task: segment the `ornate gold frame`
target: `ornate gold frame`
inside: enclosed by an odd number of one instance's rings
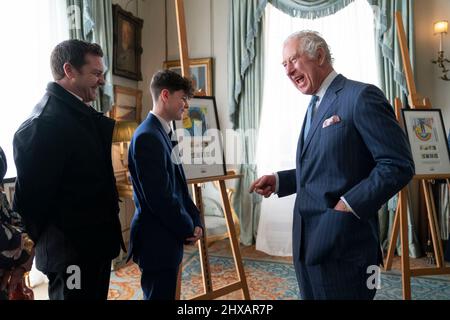
[[[213,87],[212,80],[213,74],[212,70],[213,64],[213,58],[200,58],[198,59],[190,59],[190,69],[197,67],[202,67],[203,65],[206,69],[205,73],[206,79],[206,92],[203,93],[199,91],[195,91],[195,95],[202,96],[203,95],[209,96],[213,96]],[[174,60],[172,61],[168,61],[164,62],[163,67],[165,69],[173,70],[181,74],[181,64],[180,60]]]
[[[125,87],[117,85],[114,85],[114,93],[115,101],[110,113],[110,117],[118,121],[134,121],[141,124],[142,116],[142,98],[143,94],[141,90]],[[136,102],[136,118],[127,120],[119,119],[117,117],[117,109],[121,107],[118,103],[118,97],[121,95],[126,95],[134,97]]]

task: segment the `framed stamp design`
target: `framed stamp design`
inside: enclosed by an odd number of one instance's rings
[[[189,101],[189,108],[185,110],[182,120],[176,121],[173,123],[178,144],[179,160],[181,161],[187,179],[192,179],[207,178],[226,175],[226,168],[222,137],[219,126],[216,102],[214,97],[195,97]]]
[[[405,128],[411,148],[416,170],[416,175],[435,175],[446,174],[450,175],[450,154],[442,116],[440,109],[405,109],[402,110]]]

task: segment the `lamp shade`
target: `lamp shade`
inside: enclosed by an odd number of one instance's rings
[[[116,122],[113,135],[113,139],[112,142],[114,143],[123,142],[127,142],[131,141],[133,135],[138,125],[136,122],[128,121],[118,121],[120,122]]]
[[[434,32],[435,34],[442,33],[447,33],[448,31],[448,21],[444,20],[440,21],[438,21],[434,23]]]

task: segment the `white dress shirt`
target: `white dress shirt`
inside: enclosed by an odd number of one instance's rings
[[[151,112],[160,122],[163,127],[164,131],[169,135],[172,130],[170,124],[164,119],[155,113],[156,112],[151,111]]]
[[[83,100],[81,97],[69,90],[65,89],[67,91],[81,101],[85,104],[90,107],[92,107],[92,105],[85,102]]]

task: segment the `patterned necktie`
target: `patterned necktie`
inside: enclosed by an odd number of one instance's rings
[[[306,121],[305,126],[303,138],[304,142],[305,142],[309,132],[312,122],[314,116],[315,108],[317,102],[319,98],[318,96],[314,95],[313,95],[307,109]]]
[[[171,142],[173,148],[178,144],[178,140],[177,139],[173,137],[174,131],[171,129],[169,133],[168,132],[169,139]]]

